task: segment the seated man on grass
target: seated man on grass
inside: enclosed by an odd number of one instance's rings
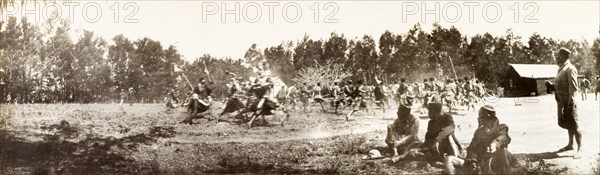
[[[412,102],[408,99],[403,99],[400,103],[397,113],[397,118],[392,124],[388,125],[387,130],[387,135],[385,141],[388,146],[393,150],[393,157],[399,157],[398,148],[399,148],[405,151],[416,145],[420,142],[418,137],[419,125],[419,121],[417,117],[411,113]]]
[[[425,137],[425,142],[416,148],[411,149],[403,154],[391,160],[395,162],[401,159],[408,158],[422,159],[434,162],[443,162],[446,156],[458,156],[461,152],[462,148],[454,135],[455,125],[452,116],[442,112],[442,105],[438,99],[434,98],[428,105],[428,115],[430,119],[428,123],[427,131]]]
[[[518,165],[518,163],[514,157],[507,149],[511,139],[508,133],[508,126],[504,124],[500,124],[493,106],[487,105],[480,108],[478,116],[478,127],[475,132],[472,140],[467,149],[467,155],[465,160],[456,156],[447,156],[445,161],[446,169],[448,174],[455,174],[458,168],[460,174],[511,174],[512,168]]]

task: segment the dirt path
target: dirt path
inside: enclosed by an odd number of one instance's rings
[[[234,135],[230,136],[226,134],[217,134],[223,137],[219,139],[210,139],[206,140],[202,138],[194,138],[194,135],[198,137],[199,132],[182,132],[176,137],[169,139],[169,141],[185,144],[186,143],[191,144],[200,142],[205,143],[220,143],[235,142],[246,143],[269,142],[276,142],[311,139],[317,139],[338,136],[358,134],[362,134],[377,131],[382,131],[382,128],[386,128],[388,122],[378,122],[373,124],[363,125],[350,123],[346,124],[341,124],[343,129],[338,129],[336,130],[330,129],[334,126],[330,123],[321,123],[313,128],[298,132],[290,133],[277,133],[269,135],[248,135],[238,136]],[[284,127],[274,127],[286,130],[291,130]],[[216,125],[231,125],[227,123],[220,123]]]

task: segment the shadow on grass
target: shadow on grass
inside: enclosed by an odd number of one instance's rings
[[[569,156],[563,156],[557,154],[559,153],[555,152],[543,152],[541,153],[524,153],[514,154],[515,157],[519,160],[538,161],[546,159],[553,159],[567,157],[571,157]]]
[[[524,153],[514,154],[515,158],[520,162],[525,163],[520,165],[521,167],[518,172],[513,172],[513,174],[562,174],[568,171],[567,167],[561,167],[556,164],[546,163],[546,159],[553,159],[567,157],[571,156],[562,156],[557,153],[559,152],[543,152],[541,153]]]
[[[32,141],[21,138],[18,133],[4,130],[0,131],[0,174],[24,174],[28,173],[39,174],[112,174],[155,173],[157,169],[150,164],[142,164],[138,163],[130,156],[132,152],[136,151],[138,146],[142,144],[149,145],[156,142],[156,138],[163,137],[171,137],[175,135],[174,129],[158,127],[151,128],[149,133],[142,133],[121,138],[109,137],[104,137],[94,134],[89,134],[77,137],[80,133],[80,129],[69,125],[67,121],[61,121],[60,124],[52,125],[41,129],[51,131],[52,134],[42,134],[39,141]],[[72,141],[74,137],[81,138],[79,141]]]

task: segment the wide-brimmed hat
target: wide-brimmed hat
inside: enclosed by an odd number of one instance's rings
[[[568,55],[571,53],[570,50],[564,47],[562,47],[559,49],[559,53],[562,53],[560,52],[565,53]]]
[[[493,106],[489,105],[485,105],[481,107],[480,110],[480,111],[484,112],[489,115],[494,116],[496,116],[496,112]]]
[[[370,150],[368,155],[367,156],[363,156],[362,158],[363,160],[378,159],[383,158],[385,157],[381,155],[380,151],[376,150],[378,149],[372,149],[374,150]]]
[[[481,107],[480,110],[484,110],[490,112],[495,112],[495,108],[493,106],[489,105],[485,105]]]

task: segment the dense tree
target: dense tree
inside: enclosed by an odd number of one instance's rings
[[[595,58],[595,73],[596,75],[600,75],[600,38],[596,38],[592,47],[591,50],[592,53],[591,53]]]
[[[379,75],[377,71],[381,70],[381,65],[377,65],[378,59],[378,55],[377,55],[375,42],[372,37],[368,35],[364,35],[362,39],[355,39],[350,42],[349,53],[348,55],[349,59],[349,64],[347,64],[347,67],[351,67],[353,71],[349,73],[359,76],[353,78],[364,79],[365,83],[372,83],[374,77]]]
[[[446,28],[435,23],[431,32],[423,31],[419,23],[404,33],[393,33],[385,30],[376,40],[368,35],[348,40],[343,34],[333,33],[325,40],[315,40],[306,35],[298,42],[285,41],[276,46],[265,46],[263,50],[254,43],[245,53],[243,59],[217,58],[207,54],[189,62],[185,62],[175,46],[164,46],[158,41],[150,38],[130,39],[122,35],[114,36],[110,44],[95,35],[93,31],[83,31],[73,40],[69,24],[64,20],[57,23],[47,22],[40,24],[32,24],[25,18],[19,19],[12,17],[0,23],[0,68],[6,71],[0,75],[6,86],[6,91],[21,102],[41,101],[52,102],[106,102],[118,99],[119,91],[133,89],[130,97],[141,102],[158,102],[165,96],[167,91],[177,86],[179,90],[185,92],[190,90],[190,84],[195,84],[208,77],[204,72],[206,68],[216,84],[214,94],[217,98],[227,95],[226,85],[231,77],[227,72],[231,72],[246,80],[257,75],[252,66],[266,63],[274,75],[280,78],[287,84],[294,82],[321,82],[328,86],[334,81],[362,79],[371,84],[376,76],[390,83],[404,77],[411,81],[419,81],[424,78],[435,77],[440,79],[451,78],[476,77],[492,88],[503,85],[509,63],[542,64],[555,64],[555,51],[562,47],[572,50],[572,61],[582,75],[591,78],[600,73],[600,37],[591,44],[584,40],[558,40],[534,34],[524,41],[509,28],[504,36],[494,36],[488,33],[467,37],[454,27]],[[342,76],[335,76],[331,74],[345,74]],[[176,72],[175,68],[184,70]]]
[[[134,51],[133,43],[123,35],[117,35],[112,39],[114,44],[109,47],[108,55],[108,59],[110,64],[114,82],[115,82],[115,86],[118,91],[124,90],[128,90],[130,88],[136,86],[129,82],[130,79],[128,73],[131,69],[135,69],[130,64],[133,58],[133,49]]]
[[[323,60],[323,44],[321,40],[315,40],[310,39],[308,35],[305,35],[303,39],[298,42],[294,50],[293,59],[294,67],[297,71],[305,67],[310,67],[315,65],[319,62]]]
[[[396,35],[386,30],[381,36],[379,39],[379,57],[380,63],[382,66],[382,72],[384,75],[394,75],[399,68],[400,66],[396,61],[393,56],[395,49]],[[388,76],[384,76],[383,79],[387,81]],[[390,76],[390,79],[394,77]]]
[[[266,59],[268,64],[271,65],[271,70],[273,74],[282,79],[283,83],[289,84],[293,82],[294,74],[295,74],[293,65],[292,60],[292,51],[285,49],[291,47],[291,43],[283,43],[278,46],[268,48],[264,50],[264,55]],[[288,44],[286,45],[283,44]]]
[[[425,33],[421,28],[419,24],[418,24],[408,31],[408,33],[403,37],[397,36],[395,47],[394,55],[395,63],[399,65],[398,73],[395,79],[396,81],[400,78],[406,78],[410,80],[416,80],[413,78],[417,78],[421,79],[423,76],[430,77],[435,76],[431,73],[428,74],[427,72],[434,72],[436,64],[429,61],[430,55],[431,45],[429,39],[429,34]]]
[[[347,59],[346,54],[348,47],[348,43],[346,39],[343,34],[339,35],[338,34],[334,32],[335,33],[331,33],[330,38],[326,41],[325,42],[323,46],[323,59],[329,61],[333,61],[334,63],[343,64],[346,60]]]
[[[78,87],[75,91],[73,96],[68,96],[68,101],[90,102],[97,101],[104,101],[108,100],[109,94],[112,93],[110,88],[105,87],[112,87],[111,73],[108,60],[103,58],[106,48],[107,43],[102,39],[94,36],[94,33],[90,31],[84,31],[83,35],[75,45],[73,51],[73,55],[76,59],[75,72],[74,79],[79,81],[77,83]]]
[[[553,64],[554,62],[554,55],[552,55],[553,51],[552,45],[554,42],[550,39],[543,37],[536,33],[529,38],[528,45],[530,45],[526,48],[530,54],[529,55],[529,63],[534,64]]]

